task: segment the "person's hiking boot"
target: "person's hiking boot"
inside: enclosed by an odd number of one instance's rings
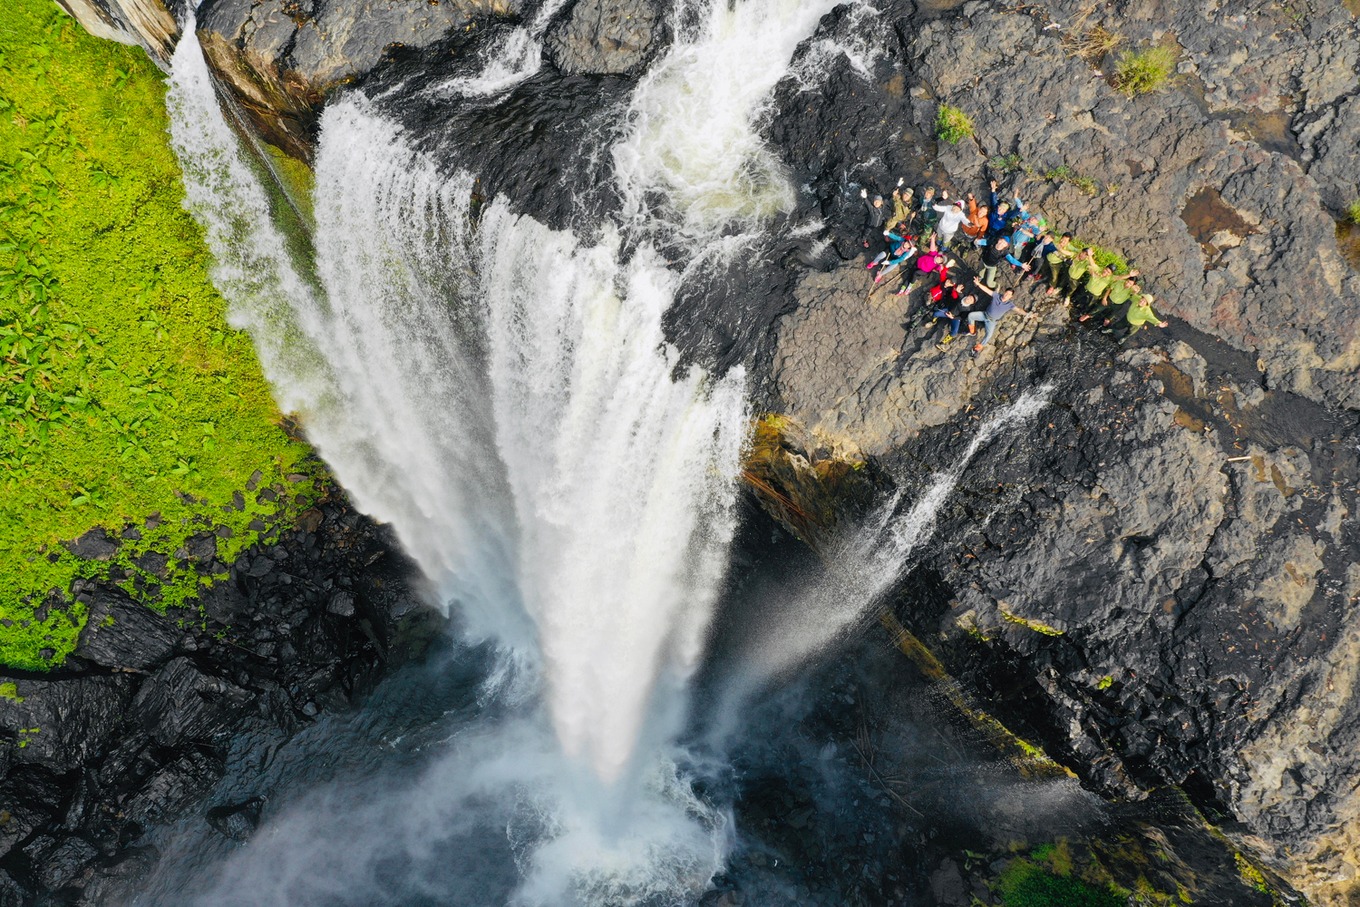
[[[945,350],[954,339],[954,335],[948,334],[936,344],[936,349],[941,351]]]
[[[975,355],[982,351],[984,347],[982,343],[978,343],[973,346],[972,351]]]

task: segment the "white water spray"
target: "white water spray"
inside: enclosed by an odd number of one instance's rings
[[[1031,418],[1047,405],[1054,386],[1047,384],[1025,392],[1020,398],[988,419],[978,430],[956,465],[937,476],[906,512],[898,517],[902,494],[901,490],[875,509],[859,527],[825,552],[826,571],[821,578],[763,623],[761,635],[742,661],[753,670],[739,685],[746,691],[792,669],[841,638],[874,613],[873,608],[910,565],[913,553],[931,536],[938,512],[979,450],[1008,427]]]
[[[772,90],[787,71],[795,49],[813,30],[820,18],[836,5],[836,0],[768,0],[742,3],[712,2],[697,11],[679,2],[674,17],[678,37],[669,52],[640,80],[627,112],[627,133],[612,151],[627,219],[636,229],[650,229],[655,219],[679,231],[696,253],[729,228],[746,235],[761,230],[772,216],[791,211],[795,198],[785,168],[760,135],[761,121],[771,113]],[[686,31],[680,24],[693,17],[700,24]],[[657,197],[664,199],[659,209],[652,203]]]
[[[170,101],[173,141],[184,165],[192,210],[206,225],[233,323],[250,330],[282,406],[300,413],[311,438],[360,508],[393,526],[443,604],[454,604],[469,632],[511,650],[545,707],[526,706],[529,745],[493,727],[479,757],[503,768],[532,753],[533,772],[470,790],[434,769],[402,801],[498,802],[489,826],[509,830],[526,904],[693,893],[720,867],[727,838],[721,816],[694,800],[673,762],[687,679],[695,668],[726,567],[739,455],[748,417],[739,369],[717,381],[693,369],[680,374],[659,326],[679,281],[644,238],[623,264],[621,232],[606,225],[589,243],[492,204],[472,222],[472,177],[443,173],[359,95],[334,101],[323,114],[316,160],[315,276],[295,265],[270,217],[270,201],[221,116],[200,50],[190,36],[176,51]],[[772,6],[715,4],[707,30],[678,45],[661,76],[638,89],[621,188],[627,198],[661,186],[696,243],[735,223],[754,231],[763,217],[788,206],[788,182],[755,132],[770,89],[831,0],[777,0]],[[508,53],[506,73],[453,89],[465,94],[498,92],[533,66]],[[696,149],[676,148],[670,131],[701,122],[716,140]],[[280,826],[324,842],[327,828],[302,811]],[[274,892],[279,903],[324,902],[324,892],[293,890]],[[638,204],[623,229],[635,240],[648,235],[647,214]],[[352,856],[354,872],[389,856],[377,847]],[[268,864],[270,848],[261,844],[239,859],[246,867]],[[233,903],[229,882],[211,902]]]

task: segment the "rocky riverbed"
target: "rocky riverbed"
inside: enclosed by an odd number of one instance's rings
[[[1356,679],[1360,674],[1360,378],[1360,275],[1338,239],[1344,208],[1360,196],[1360,24],[1346,4],[1080,4],[1063,0],[1025,6],[905,0],[831,11],[802,55],[831,40],[858,53],[836,58],[815,90],[793,79],[781,84],[764,130],[801,188],[789,224],[821,221],[820,234],[786,233],[731,270],[694,279],[669,317],[670,337],[691,357],[717,368],[746,363],[762,407],[796,424],[795,455],[811,462],[869,463],[880,485],[917,488],[954,461],[983,415],[1044,380],[1057,389],[1031,432],[994,441],[975,459],[896,603],[897,615],[986,708],[1036,739],[1092,788],[1122,803],[1177,790],[1242,848],[1319,904],[1345,905],[1360,895],[1360,766]],[[942,352],[904,323],[917,298],[873,294],[858,254],[859,187],[889,188],[897,178],[980,192],[992,176],[1079,237],[1122,253],[1140,268],[1172,326],[1119,347],[1028,285],[1021,300],[1039,319],[1007,318],[995,343],[975,359],[957,347]],[[323,0],[300,4],[207,0],[198,20],[217,75],[267,139],[305,160],[320,104],[350,83],[390,78],[394,67],[457,67],[503,27],[536,14],[525,8]],[[494,146],[482,184],[553,222],[562,215],[556,195],[589,175],[558,140],[559,125],[595,114],[628,87],[669,39],[662,9],[625,0],[576,0],[553,18],[543,70],[514,94],[537,125],[502,142],[508,114],[479,110],[457,117],[459,140]],[[152,702],[155,677],[188,670],[211,714],[167,720],[169,740],[205,740],[256,713],[237,690],[297,688],[288,708],[325,705],[303,677],[238,678],[236,665],[204,672],[195,630],[124,666],[95,646],[88,677],[15,679],[23,701],[0,699],[7,727],[44,726],[30,684],[82,683],[80,701],[112,704],[77,725],[80,739],[116,740],[124,706]],[[82,866],[126,837],[89,802],[60,785],[89,771],[133,771],[96,746],[58,757],[37,735],[6,750],[6,784],[52,791],[53,810],[5,824],[18,830],[2,866],[25,885],[59,889],[77,877],[37,876],[39,866]],[[160,806],[103,805],[135,817],[176,808],[212,769],[211,757],[175,743],[138,771],[142,780],[173,770]],[[1110,85],[1119,50],[1155,45],[1175,51],[1178,72],[1166,91],[1130,98]],[[358,619],[321,594],[283,622],[329,639]],[[975,121],[975,136],[954,146],[935,139],[933,121],[940,102],[962,107]],[[437,149],[439,112],[435,104],[409,122]],[[106,20],[136,29],[127,0],[99,0]],[[322,647],[340,662],[353,659],[356,638]],[[376,575],[358,558],[345,561],[356,585]],[[1095,50],[1097,29],[1119,36],[1121,47]],[[65,837],[46,832],[61,814],[74,830]],[[250,636],[245,649],[280,641]]]

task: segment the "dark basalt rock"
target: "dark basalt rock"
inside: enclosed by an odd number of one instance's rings
[[[295,529],[267,549],[247,552],[231,570],[232,579],[207,589],[191,620],[176,612],[163,616],[136,604],[116,587],[82,581],[78,590],[90,615],[75,653],[59,671],[45,676],[0,676],[10,694],[0,695],[0,905],[13,892],[13,903],[100,903],[104,895],[123,890],[154,856],[137,843],[144,830],[196,808],[222,777],[227,743],[252,727],[294,730],[327,709],[342,709],[372,684],[390,661],[412,657],[443,619],[419,603],[407,580],[416,574],[385,531],[353,513],[342,500],[328,500],[308,522],[315,530]],[[258,804],[244,804],[214,813],[224,834],[246,836],[258,818]],[[348,610],[329,607],[339,596],[348,596]],[[202,556],[215,559],[205,544],[216,536],[204,533]],[[252,566],[264,561],[271,569],[257,573]]]
[[[654,0],[576,0],[565,15],[549,30],[545,43],[545,54],[563,74],[625,74],[639,71],[665,43],[664,12]]]
[[[148,670],[164,662],[183,635],[182,631],[167,622],[164,617],[133,601],[120,590],[97,586],[87,606],[86,628],[82,633],[74,654],[76,658],[110,669]]]
[[[65,547],[74,555],[79,558],[89,560],[107,560],[116,554],[120,544],[119,540],[112,537],[100,526],[92,529],[74,541],[66,543]]]

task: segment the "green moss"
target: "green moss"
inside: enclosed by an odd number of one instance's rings
[[[308,228],[313,228],[315,224],[313,197],[315,182],[314,172],[307,164],[288,155],[273,145],[262,144],[272,171],[282,185],[290,203],[294,206]]]
[[[1096,688],[1101,691],[1105,691],[1111,688],[1114,682],[1114,679],[1112,675],[1105,675],[1096,683]]]
[[[1113,886],[1093,886],[1075,878],[1059,876],[1046,870],[1030,860],[1017,858],[1006,868],[998,881],[998,892],[1005,907],[1124,907],[1125,901]]]
[[[16,702],[24,702],[24,697],[19,694],[16,682],[6,682],[0,683],[0,698],[7,699]]]
[[[141,51],[93,38],[44,0],[11,0],[0,28],[0,287],[0,577],[0,664],[38,671],[64,660],[86,619],[79,603],[66,604],[72,579],[122,573],[126,589],[159,608],[182,604],[210,582],[173,555],[195,532],[218,531],[218,559],[227,563],[315,498],[319,488],[304,445],[291,440],[281,424],[248,339],[225,324],[225,306],[206,277],[210,258],[198,226],[182,208],[181,173],[167,142],[163,78]],[[96,527],[118,537],[127,526],[136,529],[108,562],[75,559],[62,545]],[[136,563],[149,550],[170,556],[167,576],[146,573]],[[257,468],[266,494],[241,494]]]
[[[1347,209],[1347,218],[1352,225],[1360,226],[1360,198],[1350,204]]]
[[[1175,69],[1177,54],[1174,48],[1164,45],[1156,45],[1136,51],[1127,51],[1120,56],[1115,68],[1114,81],[1115,87],[1131,97],[1140,94],[1155,92],[1166,87]]]
[[[938,110],[936,121],[936,135],[940,140],[955,144],[973,136],[974,128],[972,121],[962,109],[945,104],[941,104]]]
[[[998,610],[1006,621],[1043,635],[1056,637],[1065,635],[1063,631],[1039,621],[1022,617],[999,605]]]

